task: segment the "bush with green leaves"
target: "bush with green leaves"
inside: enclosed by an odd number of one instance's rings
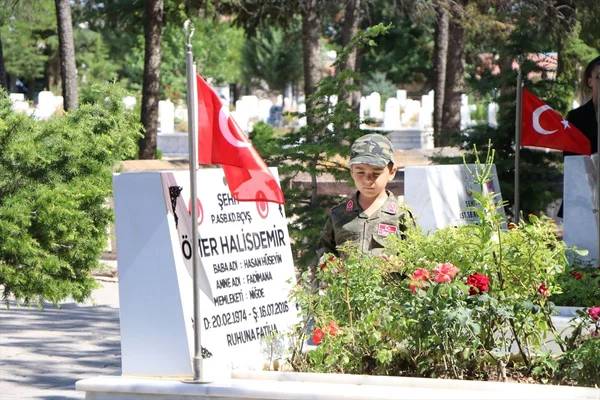
[[[43,122],[11,110],[11,104],[5,93],[0,93],[0,289],[5,300],[11,296],[25,302],[59,301],[69,296],[79,301],[87,297],[95,285],[90,271],[98,265],[99,256],[107,241],[107,227],[112,218],[112,213],[107,203],[111,193],[112,169],[117,161],[135,156],[140,129],[137,116],[125,110],[122,101],[123,94],[119,89],[92,85],[82,92],[79,109]]]
[[[569,306],[590,307],[600,303],[600,269],[593,267],[572,267],[558,276],[558,281],[562,291],[553,295],[551,299],[556,305],[565,306]]]
[[[557,238],[553,221],[548,218],[531,217],[529,221],[507,226],[497,194],[485,192],[491,169],[492,151],[483,165],[479,164],[472,172],[483,191],[472,193],[480,223],[441,229],[427,235],[416,227],[409,228],[404,238],[395,237],[388,239],[385,257],[375,257],[361,253],[351,245],[345,247],[341,259],[329,255],[317,269],[316,280],[307,273],[303,275],[294,295],[303,313],[305,323],[314,327],[297,331],[311,337],[317,347],[309,352],[295,351],[291,363],[297,370],[309,371],[502,380],[525,375],[542,380],[566,381],[558,376],[561,360],[578,357],[584,365],[580,370],[589,375],[587,360],[596,347],[588,341],[597,341],[600,307],[591,309],[574,320],[571,332],[558,332],[551,321],[553,307],[548,296],[560,290],[557,278],[567,265],[566,246]],[[553,338],[563,352],[547,357],[544,345],[548,338]],[[574,378],[577,383],[584,384],[590,381]]]

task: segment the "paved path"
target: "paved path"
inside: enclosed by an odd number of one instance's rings
[[[65,303],[59,307],[47,306],[42,309],[18,306],[12,301],[8,310],[4,304],[0,305],[0,400],[25,399],[44,399],[48,400],[69,399],[83,399],[85,394],[75,391],[74,384],[79,379],[101,375],[120,375],[120,343],[118,305],[118,284],[107,279],[98,282],[103,286],[95,291],[90,302],[85,304]]]

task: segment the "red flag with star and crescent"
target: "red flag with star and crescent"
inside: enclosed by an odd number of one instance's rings
[[[233,198],[239,201],[268,201],[283,204],[285,200],[281,189],[276,180],[267,167],[265,163],[230,115],[227,106],[223,104],[216,93],[200,75],[196,75],[198,106],[198,163],[203,164],[219,164],[223,168],[228,185]]]
[[[589,140],[578,128],[562,117],[559,113],[543,102],[529,91],[523,87],[522,98],[522,114],[521,119],[522,123],[521,146],[527,146],[549,148],[578,154],[591,155],[591,145]]]

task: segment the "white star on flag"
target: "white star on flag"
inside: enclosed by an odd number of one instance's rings
[[[568,120],[564,119],[563,118],[561,122],[563,126],[563,129],[568,129],[570,127],[569,122]]]

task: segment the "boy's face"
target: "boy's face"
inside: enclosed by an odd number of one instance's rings
[[[351,175],[357,188],[361,194],[368,198],[374,198],[381,194],[386,189],[387,183],[392,180],[397,168],[388,166],[384,167],[379,167],[366,164],[355,164],[351,166]]]

